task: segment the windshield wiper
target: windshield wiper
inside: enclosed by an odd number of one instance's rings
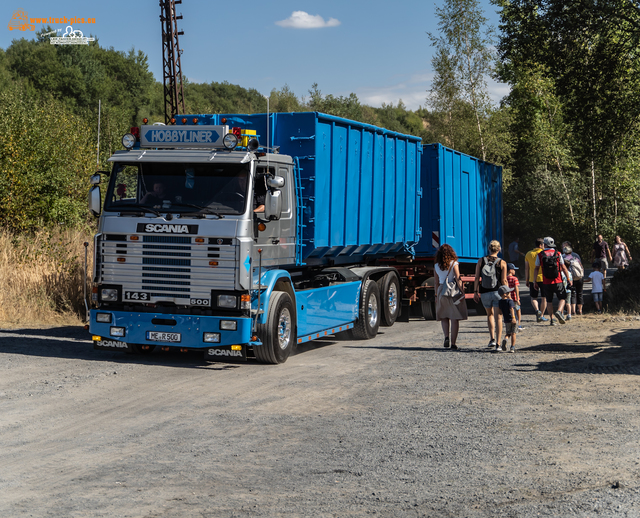
[[[177,203],[172,203],[172,207],[177,206],[182,206],[191,207],[199,210],[195,214],[202,216],[206,214],[214,215],[218,217],[218,219],[223,219],[224,215],[214,211],[208,207],[202,207],[198,205],[188,203],[180,202],[175,202]]]
[[[122,208],[128,208],[137,209],[140,211],[153,213],[155,215],[159,217],[162,216],[160,212],[156,210],[151,208],[145,207],[135,204],[122,204],[124,205],[119,205],[110,207],[110,209],[115,210],[119,210]]]

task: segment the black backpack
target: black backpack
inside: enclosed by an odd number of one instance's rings
[[[551,280],[555,280],[559,275],[558,262],[558,252],[555,250],[553,255],[547,255],[545,252],[542,261],[542,272],[544,277]]]

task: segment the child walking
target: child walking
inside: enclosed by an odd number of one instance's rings
[[[572,287],[574,280],[571,271],[570,264],[570,260],[564,259],[565,266],[567,271],[562,271],[561,273],[563,285],[567,294],[565,307],[566,315],[566,320],[572,320]]]
[[[592,265],[594,271],[585,279],[585,282],[592,282],[592,297],[596,307],[596,312],[602,315],[603,307],[604,275],[601,271],[601,261],[595,261]]]
[[[515,354],[515,349],[517,326],[515,311],[515,301],[510,296],[510,294],[513,290],[507,286],[503,285],[497,290],[502,299],[499,302],[499,309],[501,310],[503,317],[505,332],[505,337],[502,341],[501,345],[496,345],[495,351],[507,351],[507,339],[510,338],[511,342],[510,352]]]
[[[515,310],[517,317],[518,331],[524,330],[524,328],[521,324],[521,306],[519,290],[519,281],[516,275],[516,271],[515,270],[519,269],[513,263],[508,263],[508,274],[507,278],[508,286],[512,289],[511,296],[515,303]]]

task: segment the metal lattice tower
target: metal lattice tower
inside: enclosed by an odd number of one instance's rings
[[[183,86],[180,59],[181,52],[179,46],[178,36],[183,34],[183,31],[178,31],[177,24],[177,20],[183,18],[182,15],[176,16],[175,9],[175,4],[181,4],[183,0],[160,0],[161,13],[160,17],[162,28],[163,58],[163,77],[164,87],[165,121],[168,124],[171,117],[177,114],[185,114]]]

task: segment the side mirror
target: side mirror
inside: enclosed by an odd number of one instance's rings
[[[90,184],[92,185],[96,185],[100,184],[101,180],[101,176],[100,173],[96,173],[90,177]]]
[[[101,196],[100,187],[96,185],[96,186],[92,187],[89,193],[89,204],[88,202],[90,212],[96,217],[100,215],[101,211]]]
[[[268,177],[266,181],[267,186],[272,189],[280,189],[284,187],[285,185],[285,181],[284,177],[280,176],[274,176],[272,177]]]
[[[268,191],[265,197],[265,218],[268,220],[279,220],[281,216],[282,208],[282,200],[281,191],[276,191],[272,192]]]

